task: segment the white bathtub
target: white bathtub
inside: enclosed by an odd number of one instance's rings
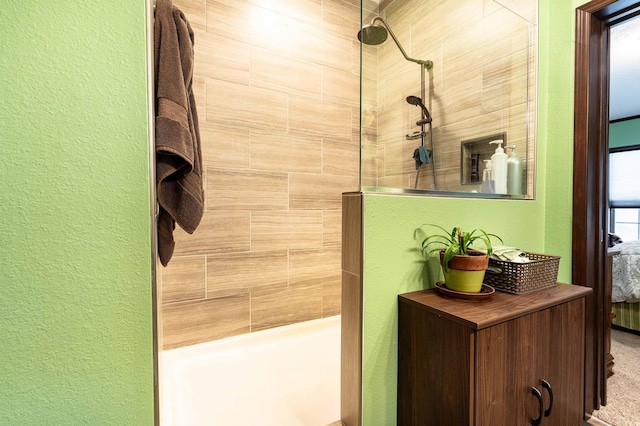
[[[340,419],[340,315],[176,349],[164,351],[161,358],[161,426],[208,426],[215,425],[234,426],[325,426]]]

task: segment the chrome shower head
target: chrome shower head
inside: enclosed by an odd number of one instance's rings
[[[388,32],[384,27],[376,26],[370,24],[364,26],[358,33],[358,40],[365,44],[370,45],[377,45],[381,44],[387,40],[388,36]]]
[[[421,98],[416,96],[409,96],[405,99],[409,104],[420,107],[422,111],[423,116],[423,120],[421,120],[417,123],[418,125],[425,124],[432,122],[432,119],[428,110],[424,104],[423,103]],[[424,121],[424,123],[418,124],[422,121]]]
[[[433,66],[433,62],[429,60],[420,60],[412,58],[408,56],[391,29],[385,19],[379,16],[375,16],[372,20],[370,24],[363,26],[361,30],[358,33],[358,39],[363,43],[369,45],[378,45],[384,42],[390,33],[392,38],[406,60],[417,63],[423,66],[427,69],[431,69]],[[383,27],[374,25],[377,20],[383,25]]]

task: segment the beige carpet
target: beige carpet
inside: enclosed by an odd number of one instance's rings
[[[640,336],[630,333],[613,329],[611,337],[611,352],[614,358],[614,375],[608,379],[608,405],[593,413],[597,418],[615,426],[640,426]]]

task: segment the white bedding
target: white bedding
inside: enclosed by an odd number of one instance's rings
[[[613,249],[621,251],[619,255],[613,257],[613,270],[612,275],[613,279],[612,292],[612,303],[623,302],[640,302],[640,241],[629,241],[614,246]]]

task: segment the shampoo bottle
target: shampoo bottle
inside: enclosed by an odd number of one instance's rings
[[[515,151],[517,146],[512,145],[507,148],[511,148],[511,152],[508,158],[507,165],[507,172],[508,194],[513,195],[522,195],[522,174],[523,168],[521,159],[517,155]]]
[[[491,144],[497,144],[498,146],[491,158],[495,187],[495,194],[507,194],[507,155],[502,147],[503,140],[494,140],[488,143]]]
[[[485,168],[483,172],[483,177],[481,191],[483,193],[494,193],[494,181],[491,160],[483,160],[485,163]]]

